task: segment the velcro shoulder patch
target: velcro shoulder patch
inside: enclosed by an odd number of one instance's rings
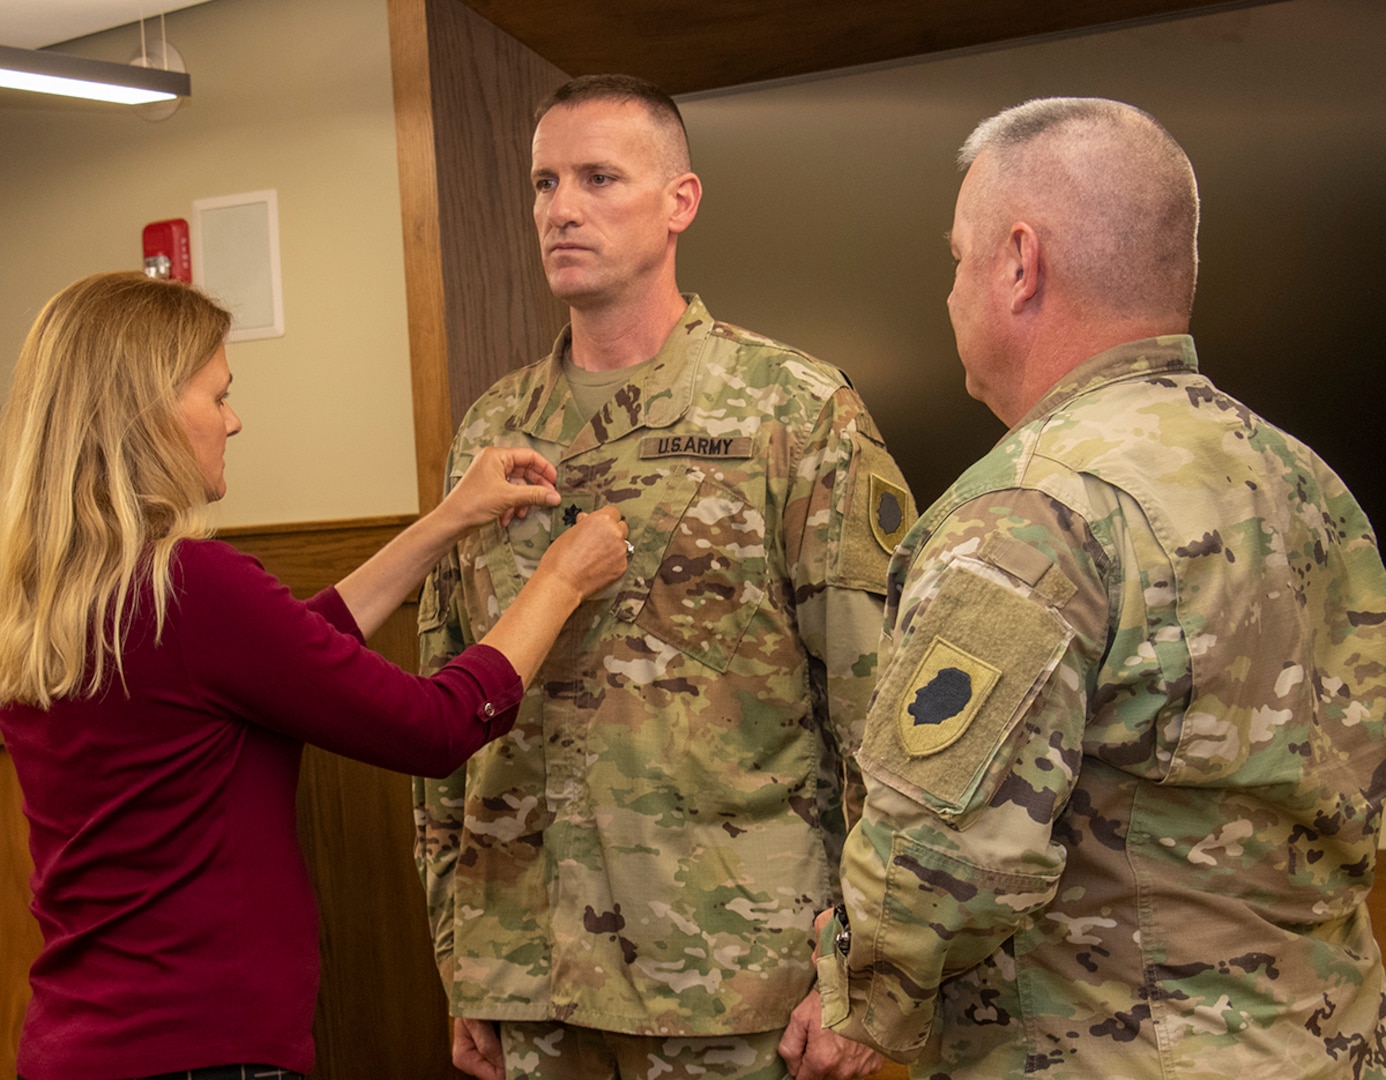
[[[1072,582],[1046,554],[1011,536],[993,532],[986,537],[978,554],[979,558],[1005,571],[1032,588],[1035,593],[1060,608],[1075,595],[1077,588]]]
[[[949,569],[938,593],[914,618],[908,638],[885,671],[872,704],[859,757],[862,766],[950,818],[986,802],[990,795],[978,787],[1013,729],[1053,675],[1075,632],[1050,604],[991,579],[980,566],[955,565]]]
[[[866,590],[882,596],[886,589],[886,574],[894,549],[914,524],[916,517],[915,505],[898,467],[884,446],[859,433],[853,437],[853,459],[846,480],[850,486],[842,516],[834,515],[833,527],[839,534],[839,549],[835,565],[830,570],[830,583]]]

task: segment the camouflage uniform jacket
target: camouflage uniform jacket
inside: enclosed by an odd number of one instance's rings
[[[1386,756],[1386,577],[1369,523],[1339,479],[1312,453],[1200,377],[1191,338],[1174,336],[1121,345],[1078,366],[919,520],[892,561],[880,679],[859,758],[868,791],[864,818],[847,840],[842,875],[851,939],[838,948],[836,919],[826,928],[819,965],[825,1024],[916,1064],[916,1077],[1073,1078],[1381,1077],[1386,1074],[1382,965],[1363,902],[1372,884]]]
[[[421,653],[426,671],[484,635],[525,582],[550,541],[578,512],[614,502],[627,520],[635,550],[624,578],[573,616],[522,703],[516,726],[447,781],[416,781],[419,867],[428,898],[439,965],[456,1015],[507,1020],[553,1019],[626,1034],[704,1035],[777,1029],[812,986],[813,917],[834,895],[844,825],[844,782],[874,683],[888,555],[914,519],[907,488],[861,401],[836,370],[781,345],[713,320],[696,296],[659,354],[585,423],[576,415],[562,367],[567,330],[548,359],[503,378],[468,411],[453,447],[448,474],[458,478],[479,448],[492,443],[533,446],[556,463],[563,506],[470,535],[425,586],[421,604]],[[852,800],[860,808],[862,788],[852,767]]]

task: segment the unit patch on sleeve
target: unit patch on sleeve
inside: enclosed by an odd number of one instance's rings
[[[869,517],[872,533],[886,553],[892,553],[913,522],[908,512],[914,508],[910,496],[902,487],[872,472],[870,476],[869,497]]]
[[[935,636],[925,652],[911,682],[918,689],[901,702],[898,717],[901,742],[911,756],[922,756],[934,753],[952,744],[963,734],[995,686],[1001,674],[997,668],[955,646],[940,636]]]
[[[888,566],[894,550],[915,522],[914,502],[895,463],[881,444],[863,433],[853,433],[852,442],[853,454],[849,469],[839,470],[838,484],[845,488],[844,514],[834,515],[832,528],[840,530],[837,557],[829,567],[829,582],[882,595],[886,591]]]

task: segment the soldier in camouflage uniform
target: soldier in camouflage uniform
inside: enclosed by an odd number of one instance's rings
[[[866,815],[848,838],[843,863],[844,910],[821,921],[820,991],[827,1025],[914,1065],[916,1078],[1357,1078],[1386,1076],[1383,967],[1363,902],[1372,884],[1386,757],[1386,576],[1369,522],[1337,477],[1309,449],[1260,419],[1200,375],[1187,326],[1196,262],[1197,192],[1185,154],[1146,114],[1114,102],[1060,98],[1021,105],[983,124],[963,148],[964,179],[950,237],[959,268],[949,305],[970,390],[1012,427],[1003,440],[922,516],[892,561],[880,677],[859,759],[867,785]]]
[[[833,898],[847,806],[861,807],[861,785],[852,763],[874,678],[888,555],[914,518],[909,493],[864,405],[837,371],[797,351],[716,320],[674,285],[674,238],[693,218],[700,192],[674,105],[660,92],[629,80],[596,78],[572,83],[541,116],[534,143],[535,216],[550,284],[574,317],[546,359],[504,378],[470,408],[451,451],[449,477],[458,478],[483,445],[532,446],[556,464],[562,505],[470,538],[425,586],[419,621],[425,671],[479,639],[516,595],[551,541],[583,512],[614,503],[629,523],[633,551],[626,577],[573,616],[526,697],[513,731],[445,782],[417,780],[418,863],[428,898],[440,970],[452,1002],[455,1064],[483,1078],[556,1075],[783,1076],[777,1044],[793,1010],[814,1017],[812,1037],[787,1050],[803,1079],[869,1072],[878,1056],[819,1026],[812,959],[814,915]]]

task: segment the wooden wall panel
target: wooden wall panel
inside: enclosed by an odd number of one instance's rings
[[[26,974],[41,947],[39,928],[28,909],[32,898],[29,886],[33,866],[28,847],[28,830],[22,815],[22,799],[12,759],[0,743],[0,1076],[13,1076],[18,1038],[30,993]]]
[[[728,0],[570,0],[558,6],[544,0],[462,0],[540,54],[575,75],[621,72],[649,78],[674,94],[698,92],[961,49],[973,49],[1028,36],[1074,33],[1090,27],[1128,20],[1149,21],[1189,12],[1266,2],[1262,0],[1071,0],[1038,5],[1021,0],[934,0],[910,3],[894,0]]]
[[[284,524],[267,527],[241,526],[222,529],[216,535],[241,550],[258,558],[267,570],[290,588],[295,597],[303,599],[339,581],[373,555],[406,526],[416,520],[416,515],[398,515],[355,520]]]
[[[456,0],[390,0],[389,7],[400,174],[420,508],[429,509],[442,494],[444,461],[457,423],[471,402],[504,372],[543,356],[567,316],[544,282],[529,210],[529,152],[532,106],[567,77]]]
[[[568,77],[455,0],[388,0],[398,144],[420,509],[430,509],[442,494],[445,458],[455,429],[469,405],[502,374],[544,355],[567,315],[546,288],[530,214],[529,155],[533,106]],[[335,899],[332,912],[324,915],[324,986],[317,1021],[322,1075],[337,1078],[353,1056],[338,1051],[341,1040],[352,1038],[352,1015],[359,1007],[360,989],[348,983],[356,963],[383,970],[379,957],[340,953],[336,940],[349,941],[375,917],[389,918],[380,905],[404,905],[394,920],[425,947],[429,939],[416,883],[400,895],[336,881],[337,864],[326,858],[314,869]],[[399,1061],[374,1075],[451,1076],[446,999],[428,953],[428,987],[421,990],[412,951],[407,975],[389,989],[415,1010],[414,1023],[395,1028],[381,1041],[413,1055],[399,1040],[420,1042],[416,1064],[406,1069]],[[310,754],[303,791],[314,807],[304,818],[322,837],[305,835],[306,850],[328,849],[332,837],[368,835],[370,825],[352,819],[359,807],[348,803],[325,804],[318,794],[371,785],[346,762],[319,762]],[[375,794],[382,812],[399,819],[401,792],[387,784]],[[382,830],[370,834],[382,858],[394,858],[402,838],[384,839]]]
[[[569,76],[456,0],[428,0],[428,28],[441,252],[446,303],[450,400],[454,426],[472,402],[502,374],[544,356],[567,317],[567,309],[554,300],[545,281],[531,212],[530,157],[534,106]]]
[[[406,302],[410,345],[417,481],[421,511],[431,508],[442,495],[444,459],[454,427],[449,406],[445,302],[439,227],[436,157],[434,144],[426,0],[389,0],[388,4],[405,263]]]
[[[300,839],[319,900],[322,978],[313,1027],[318,1059],[312,1076],[321,1080],[376,1080],[383,1077],[453,1080],[464,1075],[451,1067],[447,1000],[435,967],[422,891],[412,861],[412,797],[407,777],[309,747],[305,751],[298,798]],[[397,612],[372,639],[372,647],[409,671],[417,669],[416,608],[411,604]]]

